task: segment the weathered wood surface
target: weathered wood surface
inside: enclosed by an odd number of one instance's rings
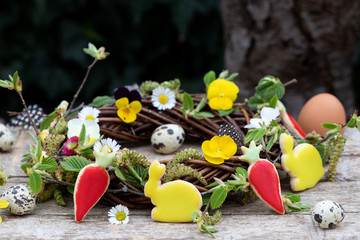
[[[310,212],[294,213],[280,216],[268,208],[259,200],[244,206],[233,203],[227,203],[222,207],[223,219],[218,225],[219,232],[214,235],[219,239],[360,239],[360,173],[360,135],[357,130],[353,131],[347,130],[345,134],[348,140],[343,154],[338,166],[338,172],[334,183],[322,181],[312,189],[298,193],[302,198],[302,202],[313,207],[318,201],[329,199],[336,201],[342,204],[346,212],[345,220],[337,228],[330,230],[324,230],[317,227],[312,222]],[[83,221],[78,224],[74,220],[72,199],[67,199],[68,206],[60,207],[52,200],[39,204],[37,208],[32,214],[24,216],[15,216],[2,209],[0,211],[3,221],[0,225],[0,233],[1,239],[143,239],[210,239],[209,235],[198,232],[194,223],[161,223],[153,221],[150,216],[150,210],[130,210],[131,222],[127,225],[110,225],[107,220],[107,213],[111,206],[99,204],[93,208]],[[0,153],[0,158],[7,173],[13,176],[25,176],[20,170],[20,160],[23,153],[27,151],[30,140],[25,133],[20,133],[16,145],[10,153]],[[137,150],[152,159],[166,159],[170,156],[156,155],[148,146],[142,147],[137,146]],[[7,186],[21,182],[26,182],[28,178],[15,177],[9,179]],[[290,191],[286,176],[282,181],[283,192]]]

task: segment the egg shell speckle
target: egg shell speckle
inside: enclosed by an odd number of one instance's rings
[[[37,195],[38,194],[33,193],[29,186],[26,184],[18,184],[20,185],[15,185],[10,187],[7,189],[1,194],[0,195],[0,199],[4,200],[9,202],[9,206],[5,209],[9,212],[16,215],[23,215],[31,213],[35,208],[37,205],[38,200]]]
[[[344,218],[345,216],[345,212],[343,208],[339,203],[329,200],[325,200],[317,203],[312,211],[312,217],[313,221],[318,227],[326,229],[331,229],[338,225]]]
[[[151,145],[154,151],[155,151],[162,154],[169,154],[174,152],[179,149],[182,144],[183,144],[185,137],[185,133],[182,127],[176,124],[166,124],[161,126],[160,126],[153,131],[151,138]]]
[[[344,107],[338,98],[331,94],[327,93],[322,93],[314,96],[305,103],[299,114],[297,122],[307,134],[313,131],[323,136],[328,130],[322,127],[322,123],[326,123],[345,124],[346,122],[346,115]]]
[[[13,145],[14,143],[14,136],[12,132],[3,124],[0,124],[0,152],[3,151],[9,151]]]

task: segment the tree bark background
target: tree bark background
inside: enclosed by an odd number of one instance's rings
[[[239,72],[240,74],[237,80],[240,87],[240,98],[247,98],[253,95],[258,82],[264,75],[272,75],[279,78],[284,83],[294,78],[299,82],[287,88],[283,101],[289,112],[296,117],[307,100],[316,94],[322,92],[328,92],[337,96],[346,108],[347,117],[355,110],[354,97],[354,90],[352,80],[352,70],[356,46],[359,41],[360,11],[360,0],[355,0],[222,0],[221,3],[226,43],[225,58],[225,67],[231,72]]]

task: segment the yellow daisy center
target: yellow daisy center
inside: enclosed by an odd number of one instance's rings
[[[168,98],[164,95],[160,95],[159,98],[160,103],[163,104],[167,103],[168,102]]]
[[[119,221],[121,221],[125,220],[126,216],[127,215],[123,212],[118,212],[115,217],[117,217],[115,218]]]
[[[112,149],[108,146],[103,146],[100,151],[102,152],[107,151],[109,153],[113,152],[112,151]]]
[[[92,115],[88,115],[86,118],[86,120],[95,120],[93,116]]]

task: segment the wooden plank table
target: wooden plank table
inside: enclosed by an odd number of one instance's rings
[[[217,226],[220,231],[214,234],[217,239],[360,239],[360,135],[357,129],[346,129],[345,134],[347,141],[344,152],[338,166],[335,182],[320,181],[313,189],[298,193],[302,199],[302,203],[307,204],[313,207],[317,202],[327,199],[336,201],[343,205],[346,215],[342,223],[334,229],[324,230],[317,227],[312,222],[310,212],[293,213],[284,215],[277,214],[264,205],[259,199],[245,206],[233,203],[225,203],[221,209],[223,214],[223,219]],[[198,232],[195,223],[160,223],[151,219],[149,210],[130,210],[130,223],[126,225],[113,225],[108,223],[107,213],[112,206],[97,204],[89,213],[81,223],[75,223],[74,218],[72,199],[67,199],[67,207],[62,207],[57,205],[54,200],[39,204],[36,210],[31,214],[23,216],[15,216],[2,209],[0,211],[3,221],[0,225],[0,233],[1,239],[130,239],[210,239],[210,235]],[[0,158],[6,172],[10,175],[19,177],[10,178],[6,187],[0,187],[0,191],[11,185],[27,181],[29,179],[19,176],[25,176],[20,167],[20,161],[22,154],[28,151],[31,140],[25,132],[21,132],[13,149],[8,153],[0,153]],[[156,159],[167,159],[171,157],[156,154],[147,146],[136,146],[136,150],[145,155],[151,160]],[[282,178],[282,192],[290,192],[287,178]]]

